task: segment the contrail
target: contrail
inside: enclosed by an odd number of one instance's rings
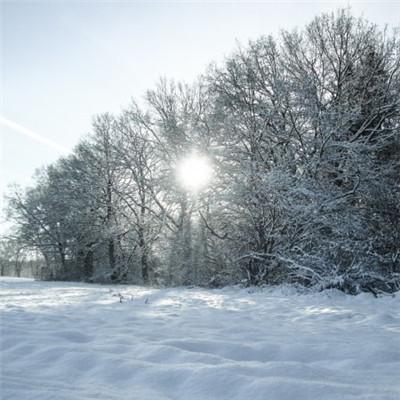
[[[53,141],[42,136],[35,132],[7,119],[0,115],[0,125],[10,128],[14,131],[33,139],[43,144],[47,145],[47,146],[63,153],[69,153],[70,151],[69,149]]]

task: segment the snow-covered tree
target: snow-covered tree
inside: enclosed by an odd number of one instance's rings
[[[265,36],[240,47],[220,65],[213,65],[192,86],[163,79],[146,94],[143,110],[134,103],[117,117],[106,113],[95,118],[92,133],[76,147],[72,155],[46,168],[38,178],[35,187],[11,196],[9,205],[19,240],[42,253],[50,278],[105,279],[151,283],[220,285],[243,280],[250,284],[293,282],[320,287],[335,287],[354,293],[360,290],[394,290],[398,287],[400,268],[400,95],[400,49],[398,31],[391,34],[361,18],[354,18],[348,9],[317,17],[302,30],[284,31],[277,37]],[[179,182],[179,166],[184,158],[197,153],[205,155],[213,165],[212,180],[200,192],[192,191]]]

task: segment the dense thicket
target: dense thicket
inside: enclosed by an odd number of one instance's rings
[[[282,32],[278,39],[263,37],[236,51],[220,66],[213,66],[193,85],[178,84],[164,80],[146,94],[146,108],[133,104],[119,115],[104,114],[95,118],[92,134],[79,144],[71,155],[42,170],[34,187],[12,195],[9,200],[10,216],[16,227],[14,237],[23,248],[37,251],[44,261],[39,277],[49,279],[74,279],[123,281],[166,284],[197,284],[220,285],[244,280],[250,284],[293,282],[321,287],[337,287],[356,294],[359,290],[392,291],[399,288],[400,258],[400,53],[398,33],[389,34],[364,20],[355,18],[345,9],[337,13],[318,17],[301,31]],[[175,165],[193,150],[205,155],[212,161],[214,176],[208,187],[197,194],[188,193],[176,180]]]

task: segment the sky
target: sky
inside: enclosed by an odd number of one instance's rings
[[[277,34],[279,30],[305,26],[317,14],[350,5],[354,15],[362,15],[379,25],[400,26],[400,1],[318,1],[178,1],[32,1],[0,1],[0,193],[5,193],[9,184],[29,185],[35,169],[48,164],[68,153],[90,129],[93,115],[104,112],[117,112],[128,105],[132,98],[141,100],[146,90],[152,88],[161,76],[190,82],[203,72],[211,61],[221,62],[237,45],[266,34]]]

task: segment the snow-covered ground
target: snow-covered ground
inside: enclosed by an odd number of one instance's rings
[[[353,298],[335,291],[300,295],[287,288],[253,290],[231,288],[212,290],[179,288],[162,290],[131,286],[103,286],[72,283],[35,282],[31,280],[3,278],[0,283],[1,333],[1,400],[36,400],[136,399],[145,400],[178,399],[187,400],[206,399],[293,400],[312,399],[325,400],[329,399],[400,400],[400,296],[375,299],[367,293]]]

